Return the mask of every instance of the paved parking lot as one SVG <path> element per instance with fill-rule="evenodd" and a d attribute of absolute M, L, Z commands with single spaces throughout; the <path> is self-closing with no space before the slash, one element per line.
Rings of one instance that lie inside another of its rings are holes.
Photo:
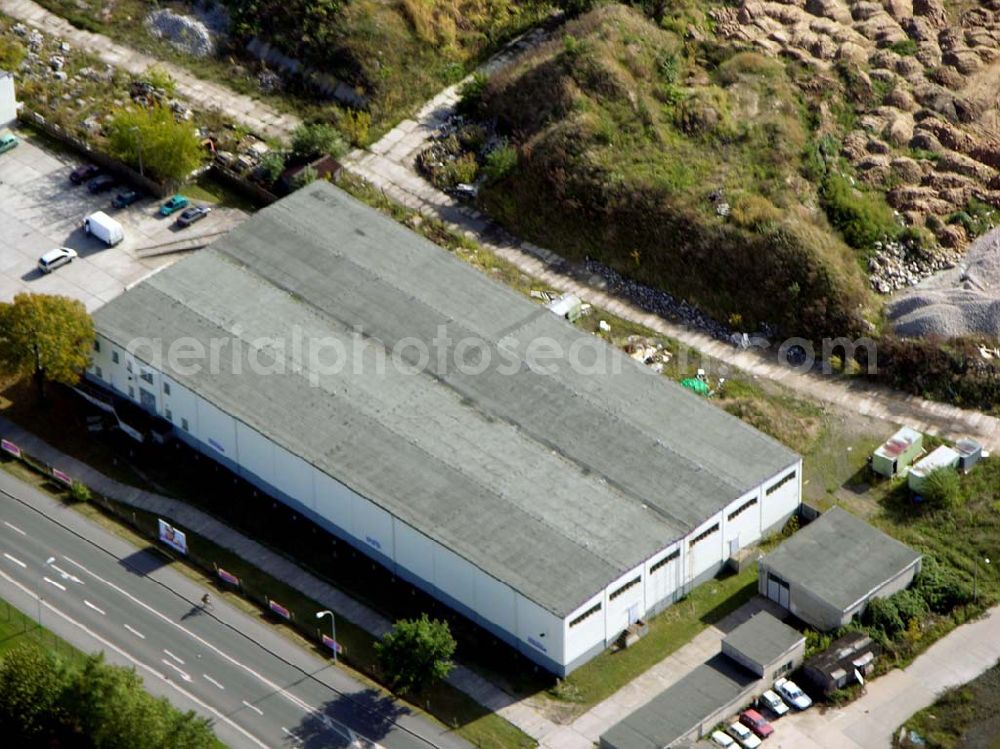
<path fill-rule="evenodd" d="M 178 230 L 172 218 L 161 218 L 157 212 L 159 202 L 149 197 L 121 211 L 110 210 L 110 202 L 116 191 L 92 196 L 83 185 L 74 187 L 67 177 L 82 162 L 69 155 L 49 151 L 18 133 L 22 141 L 18 147 L 0 156 L 0 301 L 9 301 L 21 291 L 67 295 L 79 299 L 92 311 L 151 273 L 176 261 L 182 254 L 140 257 L 152 248 L 175 240 L 220 232 L 239 224 L 247 215 L 240 210 L 218 207 L 203 220 L 186 229 Z M 83 217 L 96 210 L 105 210 L 124 226 L 126 240 L 111 249 L 82 230 Z M 60 246 L 74 248 L 80 258 L 46 276 L 37 271 L 37 259 L 47 251 Z"/>

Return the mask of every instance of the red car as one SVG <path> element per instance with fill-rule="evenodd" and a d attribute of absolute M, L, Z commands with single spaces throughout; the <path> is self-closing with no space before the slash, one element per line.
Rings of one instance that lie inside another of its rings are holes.
<path fill-rule="evenodd" d="M 749 709 L 740 714 L 740 722 L 755 734 L 762 739 L 768 738 L 774 731 L 773 727 L 758 711 Z"/>

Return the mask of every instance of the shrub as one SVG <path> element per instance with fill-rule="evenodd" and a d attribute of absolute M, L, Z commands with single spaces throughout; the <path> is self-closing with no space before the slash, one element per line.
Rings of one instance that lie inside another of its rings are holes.
<path fill-rule="evenodd" d="M 489 81 L 488 75 L 478 71 L 460 87 L 459 92 L 460 98 L 455 108 L 458 113 L 466 115 L 476 115 L 481 113 L 484 102 L 484 97 Z"/>
<path fill-rule="evenodd" d="M 864 622 L 874 630 L 887 638 L 892 639 L 904 631 L 906 626 L 900 614 L 899 610 L 893 597 L 887 598 L 874 598 L 867 605 L 864 615 Z"/>
<path fill-rule="evenodd" d="M 478 166 L 474 154 L 466 153 L 442 165 L 434 174 L 434 184 L 440 188 L 449 188 L 459 184 L 467 184 L 474 181 L 478 172 Z"/>
<path fill-rule="evenodd" d="M 302 124 L 292 132 L 292 153 L 298 159 L 305 161 L 310 161 L 326 154 L 337 158 L 348 150 L 339 131 L 331 125 L 324 123 Z"/>
<path fill-rule="evenodd" d="M 269 183 L 273 183 L 278 180 L 285 168 L 285 158 L 282 153 L 275 151 L 268 151 L 262 158 L 260 164 L 261 173 L 264 179 Z"/>
<path fill-rule="evenodd" d="M 502 179 L 512 172 L 516 168 L 518 161 L 518 153 L 516 148 L 505 144 L 488 153 L 485 160 L 484 171 L 488 179 L 492 181 L 498 181 Z"/>
<path fill-rule="evenodd" d="M 971 589 L 967 581 L 961 578 L 958 572 L 953 568 L 942 566 L 934 557 L 926 556 L 922 561 L 921 570 L 912 589 L 922 597 L 931 611 L 938 614 L 947 614 L 957 606 L 969 603 L 973 598 Z"/>
<path fill-rule="evenodd" d="M 918 50 L 916 42 L 912 38 L 907 38 L 893 43 L 890 47 L 891 50 L 902 56 L 912 56 L 916 54 Z"/>
<path fill-rule="evenodd" d="M 0 69 L 14 72 L 18 70 L 26 55 L 26 49 L 17 41 L 13 39 L 0 39 Z M 17 85 L 21 85 L 20 80 Z"/>
<path fill-rule="evenodd" d="M 781 220 L 781 212 L 772 202 L 765 197 L 754 193 L 742 193 L 733 200 L 730 215 L 731 220 L 739 226 L 760 233 L 765 233 L 775 228 Z"/>
<path fill-rule="evenodd" d="M 69 488 L 69 495 L 72 500 L 78 502 L 87 502 L 91 500 L 92 494 L 89 488 L 84 484 L 78 481 L 73 481 Z"/>
<path fill-rule="evenodd" d="M 154 65 L 146 70 L 142 75 L 142 79 L 155 87 L 163 90 L 170 96 L 176 95 L 176 82 L 170 74 L 162 67 L 158 65 Z"/>
<path fill-rule="evenodd" d="M 870 193 L 864 193 L 856 189 L 846 177 L 837 173 L 829 173 L 822 184 L 821 196 L 825 210 L 831 222 L 841 233 L 848 244 L 857 249 L 867 249 L 872 247 L 876 241 L 882 241 L 897 236 L 899 228 L 888 205 Z"/>
<path fill-rule="evenodd" d="M 313 182 L 317 179 L 317 170 L 309 164 L 296 174 L 292 181 L 292 187 L 295 189 L 299 189 Z"/>
<path fill-rule="evenodd" d="M 368 144 L 370 136 L 370 130 L 372 117 L 369 112 L 351 109 L 347 111 L 340 119 L 339 125 L 351 143 L 358 147 L 362 147 Z M 338 157 L 341 154 L 330 154 Z"/>
<path fill-rule="evenodd" d="M 942 467 L 936 469 L 929 474 L 925 480 L 922 495 L 927 505 L 934 509 L 949 509 L 957 505 L 961 499 L 961 487 L 958 475 L 954 468 Z"/>
<path fill-rule="evenodd" d="M 928 604 L 916 589 L 910 588 L 896 593 L 891 597 L 895 604 L 900 617 L 903 622 L 907 624 L 915 619 L 918 623 L 925 618 L 929 611 Z"/>
<path fill-rule="evenodd" d="M 112 155 L 135 167 L 141 163 L 146 173 L 160 180 L 179 182 L 185 180 L 203 161 L 205 153 L 193 126 L 186 122 L 178 122 L 167 107 L 157 105 L 150 108 L 133 107 L 116 112 L 107 128 L 110 151 Z"/>

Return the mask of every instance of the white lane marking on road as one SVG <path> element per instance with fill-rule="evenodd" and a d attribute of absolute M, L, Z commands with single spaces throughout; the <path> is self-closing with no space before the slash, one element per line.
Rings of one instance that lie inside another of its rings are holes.
<path fill-rule="evenodd" d="M 203 678 L 204 678 L 209 682 L 221 690 L 224 690 L 225 688 L 222 684 L 207 674 L 203 674 Z"/>
<path fill-rule="evenodd" d="M 9 554 L 10 553 L 4 553 L 3 556 L 12 562 L 18 565 L 22 568 L 26 568 L 27 566 L 25 563 Z"/>
<path fill-rule="evenodd" d="M 301 743 L 301 739 L 295 734 L 286 727 L 282 726 L 282 730 L 289 738 L 293 743 L 297 745 Z"/>
<path fill-rule="evenodd" d="M 320 711 L 287 691 L 275 682 L 229 655 L 209 641 L 201 637 L 151 606 L 142 601 L 112 582 L 103 578 L 71 558 L 64 556 L 65 560 L 137 604 L 170 625 L 183 632 L 196 641 L 233 665 L 241 668 L 267 686 L 273 691 L 280 694 L 290 702 L 309 715 L 317 716 L 321 719 L 326 718 Z M 348 740 L 352 740 L 361 734 L 356 734 L 345 726 L 336 723 L 330 727 L 345 736 Z"/>
<path fill-rule="evenodd" d="M 128 624 L 127 623 L 123 625 L 125 629 L 132 633 L 134 635 L 142 639 L 145 639 L 145 635 L 140 632 Z"/>
<path fill-rule="evenodd" d="M 253 705 L 245 700 L 241 700 L 243 705 L 257 713 L 258 715 L 263 716 L 263 711 L 259 708 Z"/>
<path fill-rule="evenodd" d="M 67 572 L 54 564 L 48 565 L 54 570 L 59 573 L 62 578 L 70 580 L 73 582 L 83 585 L 83 581 L 74 575 Z"/>
<path fill-rule="evenodd" d="M 47 577 L 43 577 L 43 580 L 53 586 L 60 590 L 65 592 L 66 590 L 65 586 Z"/>
<path fill-rule="evenodd" d="M 180 694 L 230 726 L 262 749 L 269 749 L 269 746 L 240 726 L 213 706 L 206 703 L 176 683 L 168 679 L 166 675 L 128 653 L 118 646 L 99 635 L 57 608 L 47 600 L 43 599 L 26 586 L 15 580 L 4 572 L 0 571 L 0 576 L 19 589 L 29 597 L 37 600 L 48 609 L 92 638 L 106 648 L 112 650 L 138 667 L 143 669 L 168 684 Z"/>
<path fill-rule="evenodd" d="M 106 612 L 101 609 L 92 603 L 85 599 L 84 604 L 88 607 L 102 615 L 106 615 Z"/>
<path fill-rule="evenodd" d="M 192 678 L 185 672 L 176 665 L 170 661 L 166 659 L 161 659 L 162 664 L 163 663 L 177 672 L 185 682 L 191 682 Z"/>
<path fill-rule="evenodd" d="M 168 650 L 164 649 L 163 652 L 172 659 L 181 665 L 185 665 L 184 659 L 183 660 Z"/>
<path fill-rule="evenodd" d="M 18 533 L 23 536 L 27 536 L 26 532 L 10 523 L 6 521 L 3 521 L 5 526 Z"/>

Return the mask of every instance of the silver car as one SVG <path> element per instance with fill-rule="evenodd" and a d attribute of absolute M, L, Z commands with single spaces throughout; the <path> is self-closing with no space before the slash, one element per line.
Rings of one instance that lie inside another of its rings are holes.
<path fill-rule="evenodd" d="M 78 256 L 77 252 L 71 248 L 62 247 L 51 250 L 43 255 L 38 261 L 38 267 L 41 272 L 45 274 L 50 273 L 57 268 L 69 263 Z"/>

